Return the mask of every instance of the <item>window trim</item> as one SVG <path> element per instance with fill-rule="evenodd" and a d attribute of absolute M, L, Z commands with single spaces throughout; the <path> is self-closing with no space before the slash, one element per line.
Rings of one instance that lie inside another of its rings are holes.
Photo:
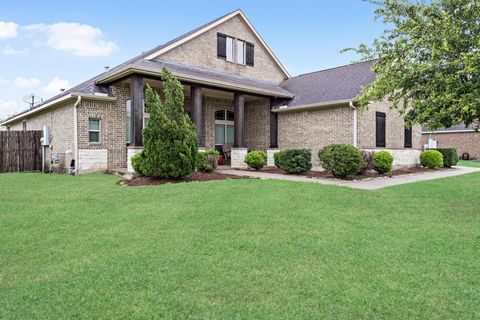
<path fill-rule="evenodd" d="M 214 145 L 217 146 L 222 146 L 223 144 L 216 144 L 215 141 L 215 134 L 216 132 L 215 127 L 216 125 L 220 125 L 224 126 L 224 144 L 229 143 L 227 141 L 228 130 L 226 126 L 230 126 L 234 127 L 234 121 L 232 120 L 227 120 L 227 112 L 232 112 L 233 114 L 233 111 L 225 109 L 219 109 L 214 112 Z M 223 120 L 215 119 L 215 114 L 220 111 L 224 111 L 224 118 Z"/>
<path fill-rule="evenodd" d="M 91 144 L 101 144 L 101 130 L 102 126 L 101 123 L 101 119 L 96 117 L 89 117 L 88 120 L 88 143 Z M 97 132 L 98 134 L 98 141 L 90 141 L 90 132 Z M 90 128 L 90 122 L 91 120 L 96 121 L 98 121 L 98 130 L 94 130 Z"/>

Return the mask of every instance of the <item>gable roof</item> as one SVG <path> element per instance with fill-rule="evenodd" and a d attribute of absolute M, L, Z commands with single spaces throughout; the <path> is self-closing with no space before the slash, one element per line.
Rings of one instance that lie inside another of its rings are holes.
<path fill-rule="evenodd" d="M 374 61 L 365 61 L 310 73 L 301 75 L 285 80 L 280 86 L 295 96 L 288 102 L 287 107 L 299 107 L 338 104 L 337 103 L 341 102 L 347 103 L 355 98 L 360 91 L 361 87 L 367 85 L 373 81 L 375 77 L 374 73 L 370 70 Z"/>
<path fill-rule="evenodd" d="M 151 50 L 144 58 L 147 60 L 151 60 L 166 52 L 167 52 L 180 45 L 200 35 L 234 17 L 239 16 L 246 24 L 251 30 L 261 43 L 280 69 L 288 79 L 290 75 L 286 69 L 272 51 L 241 10 L 238 9 L 234 11 L 210 22 L 198 28 L 180 36 L 170 41 Z"/>

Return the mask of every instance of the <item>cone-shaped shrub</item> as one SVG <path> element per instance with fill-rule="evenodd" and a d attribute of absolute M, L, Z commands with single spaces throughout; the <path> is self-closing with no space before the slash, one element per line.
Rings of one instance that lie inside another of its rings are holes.
<path fill-rule="evenodd" d="M 147 84 L 145 102 L 145 109 L 150 115 L 149 120 L 143 131 L 143 140 L 144 148 L 142 156 L 137 156 L 136 161 L 141 161 L 141 163 L 136 163 L 136 167 L 141 168 L 142 174 L 146 176 L 162 178 L 181 178 L 186 176 L 193 172 L 195 168 L 198 146 L 196 132 L 193 124 L 188 116 L 184 111 L 184 96 L 183 87 L 177 79 L 176 80 L 167 69 L 163 68 L 162 72 L 162 76 L 164 88 L 164 97 L 163 102 L 158 94 Z"/>

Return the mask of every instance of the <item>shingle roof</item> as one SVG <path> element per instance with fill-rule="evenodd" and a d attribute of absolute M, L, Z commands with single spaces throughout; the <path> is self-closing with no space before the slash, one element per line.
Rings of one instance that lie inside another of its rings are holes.
<path fill-rule="evenodd" d="M 296 96 L 287 103 L 288 107 L 300 106 L 325 103 L 336 101 L 353 99 L 359 92 L 361 87 L 371 83 L 374 79 L 374 73 L 369 69 L 374 61 L 366 61 L 342 66 L 301 75 L 287 79 L 280 86 Z"/>

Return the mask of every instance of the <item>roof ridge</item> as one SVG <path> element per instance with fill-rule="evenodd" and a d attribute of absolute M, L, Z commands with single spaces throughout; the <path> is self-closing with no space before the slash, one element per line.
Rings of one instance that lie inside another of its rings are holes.
<path fill-rule="evenodd" d="M 300 77 L 313 74 L 318 73 L 324 72 L 337 69 L 344 68 L 349 66 L 361 64 L 375 61 L 377 59 L 372 59 L 370 60 L 354 62 L 338 66 L 324 69 L 310 72 L 298 75 L 292 78 L 299 77 Z"/>

